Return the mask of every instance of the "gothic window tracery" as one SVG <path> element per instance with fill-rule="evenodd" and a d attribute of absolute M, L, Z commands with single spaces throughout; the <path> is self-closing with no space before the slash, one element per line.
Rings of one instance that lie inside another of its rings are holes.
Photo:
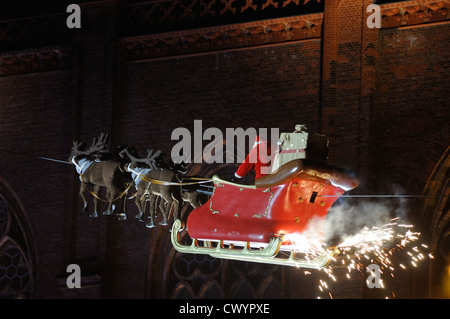
<path fill-rule="evenodd" d="M 283 267 L 256 263 L 219 259 L 214 258 L 208 255 L 192 254 L 184 254 L 177 252 L 167 258 L 166 267 L 170 267 L 167 272 L 169 276 L 164 283 L 168 292 L 167 298 L 181 299 L 185 298 L 190 299 L 215 299 L 228 298 L 237 299 L 268 298 L 270 299 L 281 298 L 286 294 L 282 285 L 283 277 L 284 276 Z M 187 236 L 183 236 L 183 240 L 187 240 Z"/>
<path fill-rule="evenodd" d="M 2 187 L 0 187 L 0 299 L 7 299 L 16 298 L 20 299 L 33 297 L 33 269 L 31 253 L 29 249 L 29 234 L 24 234 L 23 221 L 19 221 L 19 218 L 17 214 L 18 206 L 13 197 L 2 193 Z"/>
<path fill-rule="evenodd" d="M 205 255 L 199 255 L 183 254 L 176 252 L 172 265 L 171 283 L 173 281 L 170 298 L 178 299 L 182 298 L 195 299 L 213 299 L 230 298 L 234 299 L 265 298 L 273 299 L 279 298 L 285 294 L 281 283 L 282 271 L 282 267 L 276 266 L 245 262 L 221 260 Z"/>

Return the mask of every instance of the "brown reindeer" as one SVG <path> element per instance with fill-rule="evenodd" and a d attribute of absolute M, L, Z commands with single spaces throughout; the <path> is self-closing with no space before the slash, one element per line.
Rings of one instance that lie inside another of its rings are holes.
<path fill-rule="evenodd" d="M 154 220 L 158 199 L 160 199 L 159 207 L 163 216 L 163 220 L 158 224 L 163 225 L 167 225 L 170 211 L 173 205 L 174 213 L 174 218 L 178 218 L 180 207 L 182 201 L 180 184 L 181 178 L 176 170 L 171 169 L 161 161 L 161 150 L 153 154 L 153 150 L 148 150 L 147 157 L 141 159 L 134 156 L 127 150 L 123 151 L 133 163 L 126 165 L 126 170 L 131 173 L 134 180 L 137 191 L 135 202 L 139 212 L 136 217 L 142 219 L 144 214 L 145 204 L 147 200 L 150 202 L 150 212 L 149 217 L 150 221 L 145 225 L 150 228 L 155 227 Z"/>
<path fill-rule="evenodd" d="M 123 168 L 123 162 L 117 157 L 112 155 L 107 145 L 108 135 L 102 133 L 99 138 L 94 138 L 92 145 L 88 150 L 84 150 L 84 144 L 79 142 L 74 142 L 71 156 L 69 159 L 76 167 L 78 174 L 79 172 L 81 182 L 79 194 L 84 203 L 83 211 L 87 210 L 88 204 L 84 194 L 89 185 L 94 185 L 94 194 L 98 194 L 100 187 L 106 187 L 107 191 L 108 209 L 102 214 L 109 215 L 113 213 L 113 206 L 116 201 L 120 204 L 114 207 L 119 220 L 126 220 L 126 215 L 124 212 L 125 202 L 125 172 Z M 98 217 L 98 199 L 94 195 L 94 212 L 89 216 L 94 217 Z"/>

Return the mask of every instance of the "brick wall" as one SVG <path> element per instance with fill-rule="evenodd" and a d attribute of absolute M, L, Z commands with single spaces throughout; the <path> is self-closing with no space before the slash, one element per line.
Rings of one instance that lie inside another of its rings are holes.
<path fill-rule="evenodd" d="M 449 103 L 447 98 L 449 87 L 449 73 L 448 46 L 450 34 L 450 25 L 446 23 L 415 27 L 406 27 L 399 29 L 388 29 L 380 31 L 379 44 L 380 52 L 378 68 L 377 101 L 372 112 L 373 116 L 371 139 L 373 144 L 377 146 L 371 156 L 377 160 L 374 173 L 379 179 L 379 187 L 383 188 L 389 183 L 401 184 L 408 192 L 417 194 L 421 192 L 432 170 L 448 145 L 450 134 L 448 122 L 449 116 Z"/>
<path fill-rule="evenodd" d="M 331 148 L 330 147 L 329 163 L 355 172 L 362 177 L 360 186 L 357 191 L 366 192 L 368 185 L 368 145 L 370 110 L 374 85 L 373 80 L 375 76 L 372 63 L 370 59 L 373 55 L 376 32 L 365 27 L 366 17 L 365 8 L 372 1 L 332 1 L 325 6 L 324 28 L 322 97 L 321 128 L 322 133 L 329 136 Z"/>
<path fill-rule="evenodd" d="M 132 141 L 142 152 L 148 147 L 160 148 L 169 153 L 176 141 L 170 141 L 171 131 L 178 127 L 193 129 L 194 119 L 203 120 L 203 129 L 210 127 L 219 127 L 224 134 L 227 127 L 233 128 L 240 127 L 270 128 L 277 127 L 282 131 L 291 131 L 296 123 L 306 123 L 312 131 L 318 131 L 318 112 L 320 77 L 320 40 L 308 40 L 298 43 L 249 49 L 154 61 L 131 63 L 125 65 L 122 76 L 120 111 L 117 116 L 115 124 L 120 128 L 122 142 Z"/>

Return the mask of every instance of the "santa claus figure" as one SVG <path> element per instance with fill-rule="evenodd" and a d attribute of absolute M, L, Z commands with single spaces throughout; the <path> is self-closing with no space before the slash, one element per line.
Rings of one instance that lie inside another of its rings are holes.
<path fill-rule="evenodd" d="M 271 172 L 271 147 L 270 142 L 257 136 L 252 148 L 246 158 L 241 164 L 235 173 L 235 178 L 242 178 L 246 175 L 253 169 L 255 170 L 255 179 L 265 176 Z"/>
<path fill-rule="evenodd" d="M 281 133 L 280 138 L 277 144 L 280 146 L 278 152 L 276 152 L 273 166 L 272 167 L 272 171 L 274 172 L 280 167 L 290 161 L 298 159 L 306 159 L 306 151 L 308 138 L 308 134 L 307 130 L 306 125 L 301 124 L 297 124 L 295 127 L 295 131 L 291 133 Z"/>

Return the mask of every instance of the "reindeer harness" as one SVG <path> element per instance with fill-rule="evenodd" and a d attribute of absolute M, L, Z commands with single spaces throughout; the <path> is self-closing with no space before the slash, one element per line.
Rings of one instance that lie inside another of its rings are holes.
<path fill-rule="evenodd" d="M 86 158 L 83 158 L 77 162 L 75 160 L 75 156 L 73 156 L 71 162 L 75 165 L 77 173 L 81 176 L 79 176 L 81 182 L 83 182 L 82 178 L 82 174 L 89 168 L 94 161 L 90 160 Z"/>
<path fill-rule="evenodd" d="M 133 181 L 134 181 L 135 185 L 136 189 L 137 188 L 139 183 L 144 180 L 145 182 L 145 176 L 148 172 L 152 170 L 151 168 L 138 168 L 140 167 L 133 169 L 131 167 L 131 163 L 126 166 L 126 171 L 127 171 L 131 172 Z"/>

